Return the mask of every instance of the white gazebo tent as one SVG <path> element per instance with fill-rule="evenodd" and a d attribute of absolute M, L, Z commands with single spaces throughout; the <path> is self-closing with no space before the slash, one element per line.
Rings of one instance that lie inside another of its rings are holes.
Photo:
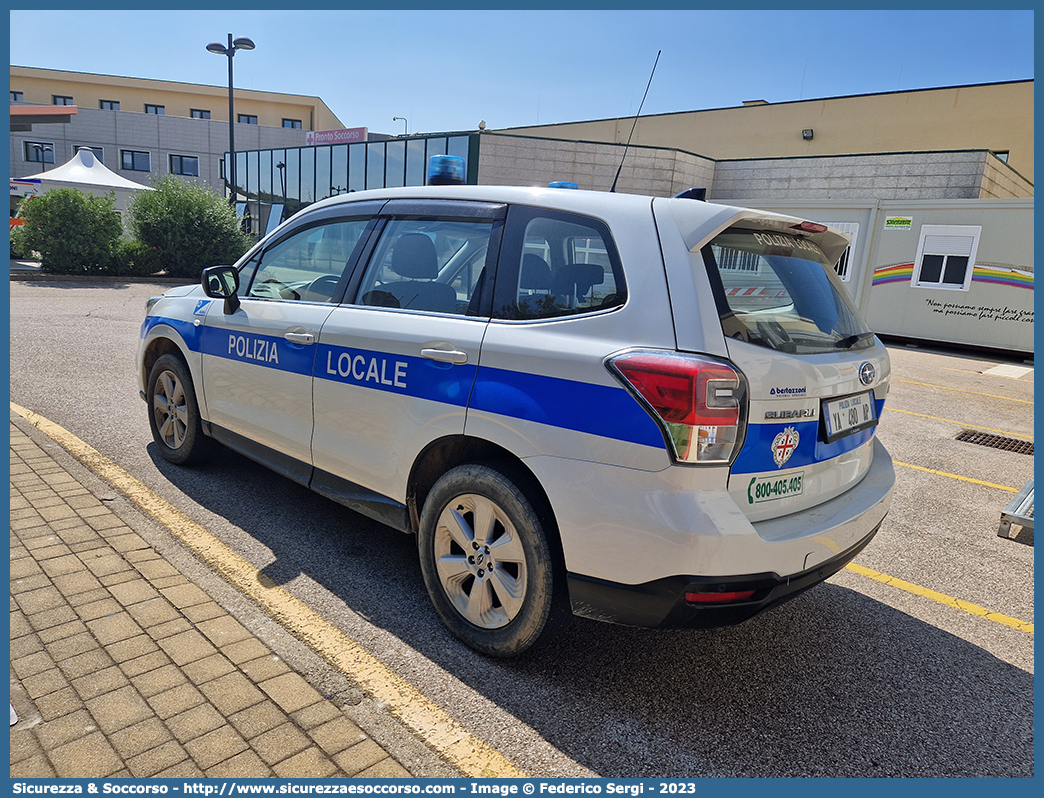
<path fill-rule="evenodd" d="M 75 154 L 71 160 L 49 171 L 43 172 L 19 179 L 23 181 L 39 181 L 39 194 L 45 193 L 49 190 L 57 188 L 72 188 L 97 196 L 106 196 L 111 192 L 115 194 L 115 207 L 117 211 L 125 212 L 129 199 L 141 190 L 153 190 L 148 187 L 122 177 L 109 169 L 97 159 L 91 149 L 81 148 Z"/>

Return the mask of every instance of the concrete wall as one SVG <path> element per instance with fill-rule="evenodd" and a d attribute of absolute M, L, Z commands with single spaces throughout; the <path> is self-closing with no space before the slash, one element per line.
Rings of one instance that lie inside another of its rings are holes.
<path fill-rule="evenodd" d="M 644 116 L 639 119 L 632 144 L 673 148 L 700 153 L 716 159 L 801 157 L 906 151 L 981 150 L 1009 152 L 1009 165 L 1031 182 L 1034 175 L 1034 84 L 1032 80 L 762 104 Z M 619 143 L 627 140 L 634 117 L 512 128 L 499 132 Z M 803 139 L 802 130 L 813 130 L 812 140 Z"/>
<path fill-rule="evenodd" d="M 69 124 L 36 124 L 31 132 L 11 134 L 10 177 L 22 177 L 41 172 L 66 162 L 73 156 L 73 146 L 102 147 L 106 167 L 126 178 L 147 185 L 151 179 L 169 173 L 169 154 L 199 157 L 200 179 L 220 191 L 223 183 L 220 177 L 220 160 L 228 149 L 228 122 L 217 121 L 80 108 Z M 236 150 L 304 146 L 306 131 L 264 126 L 236 124 Z M 122 170 L 120 149 L 131 149 L 151 152 L 151 173 Z M 26 140 L 54 143 L 55 164 L 25 161 L 23 144 Z"/>
<path fill-rule="evenodd" d="M 624 145 L 525 137 L 485 133 L 480 138 L 478 184 L 502 185 L 545 186 L 551 181 L 560 180 L 575 182 L 583 189 L 608 191 L 619 168 L 618 192 L 659 196 L 669 196 L 694 186 L 709 187 L 714 175 L 714 161 L 696 155 L 667 149 L 631 146 L 624 155 Z"/>
<path fill-rule="evenodd" d="M 797 200 L 900 200 L 1001 198 L 1013 199 L 1033 197 L 1033 185 L 990 152 L 982 151 L 930 152 L 719 161 L 678 150 L 630 146 L 624 159 L 624 145 L 485 133 L 480 136 L 479 184 L 544 185 L 554 180 L 569 180 L 585 189 L 608 190 L 623 159 L 617 191 L 667 197 L 691 187 L 706 187 L 709 200 L 730 203 L 740 199 L 758 203 Z"/>
<path fill-rule="evenodd" d="M 994 156 L 984 151 L 960 151 L 838 156 L 833 157 L 719 161 L 716 166 L 712 199 L 726 201 L 742 198 L 764 201 L 800 199 L 847 199 L 862 198 L 884 200 L 1011 198 L 1031 197 L 1034 189 L 1031 184 Z"/>
<path fill-rule="evenodd" d="M 979 197 L 1004 199 L 1011 198 L 1030 198 L 1034 197 L 1033 184 L 1017 172 L 1009 165 L 991 154 L 986 158 Z"/>

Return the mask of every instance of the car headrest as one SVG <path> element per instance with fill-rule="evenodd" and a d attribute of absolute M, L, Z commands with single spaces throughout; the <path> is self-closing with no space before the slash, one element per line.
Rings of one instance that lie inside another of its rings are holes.
<path fill-rule="evenodd" d="M 391 260 L 391 269 L 400 276 L 412 279 L 435 279 L 438 275 L 438 262 L 434 243 L 429 237 L 423 234 L 407 234 L 400 237 L 394 244 Z"/>
<path fill-rule="evenodd" d="M 604 281 L 604 270 L 600 264 L 567 264 L 554 275 L 553 293 L 569 295 L 575 293 L 577 297 L 586 296 L 591 290 L 594 285 L 601 285 Z"/>
<path fill-rule="evenodd" d="M 519 285 L 520 289 L 549 291 L 552 283 L 552 276 L 551 269 L 543 258 L 534 254 L 524 254 L 521 261 Z"/>

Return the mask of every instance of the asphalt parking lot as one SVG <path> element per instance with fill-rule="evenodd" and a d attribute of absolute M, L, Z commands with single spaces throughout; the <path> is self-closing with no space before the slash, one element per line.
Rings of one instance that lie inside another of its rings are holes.
<path fill-rule="evenodd" d="M 961 352 L 891 345 L 893 379 L 879 433 L 897 465 L 897 485 L 891 513 L 873 545 L 857 559 L 860 564 L 1027 622 L 1033 618 L 1033 531 L 1019 529 L 1014 539 L 997 537 L 1000 513 L 1033 474 L 1033 367 L 1022 358 L 1000 359 Z M 969 431 L 1000 439 L 999 444 L 1029 451 L 1022 453 L 958 440 L 958 436 Z"/>
<path fill-rule="evenodd" d="M 581 621 L 544 653 L 511 662 L 492 662 L 461 646 L 441 628 L 425 597 L 412 543 L 229 452 L 204 468 L 189 470 L 168 466 L 155 454 L 131 367 L 145 300 L 163 286 L 34 282 L 11 284 L 11 401 L 59 424 L 112 460 L 253 564 L 260 575 L 284 587 L 530 775 L 684 776 L 1031 776 L 1033 772 L 1033 534 L 1023 530 L 1013 539 L 997 537 L 1001 511 L 1033 474 L 1033 456 L 956 440 L 964 429 L 1033 443 L 1033 370 L 1024 359 L 890 343 L 893 381 L 878 433 L 896 462 L 897 486 L 891 510 L 878 536 L 850 568 L 792 602 L 738 627 L 706 632 L 650 632 Z"/>

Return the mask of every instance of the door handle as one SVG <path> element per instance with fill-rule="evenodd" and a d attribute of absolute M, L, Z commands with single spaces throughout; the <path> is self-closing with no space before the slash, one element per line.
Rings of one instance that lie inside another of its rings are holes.
<path fill-rule="evenodd" d="M 314 344 L 315 339 L 313 334 L 309 333 L 304 333 L 288 332 L 284 334 L 284 338 L 292 343 L 309 345 Z"/>
<path fill-rule="evenodd" d="M 460 365 L 467 363 L 468 359 L 467 353 L 453 349 L 425 348 L 421 350 L 421 355 L 426 358 L 437 361 Z"/>

